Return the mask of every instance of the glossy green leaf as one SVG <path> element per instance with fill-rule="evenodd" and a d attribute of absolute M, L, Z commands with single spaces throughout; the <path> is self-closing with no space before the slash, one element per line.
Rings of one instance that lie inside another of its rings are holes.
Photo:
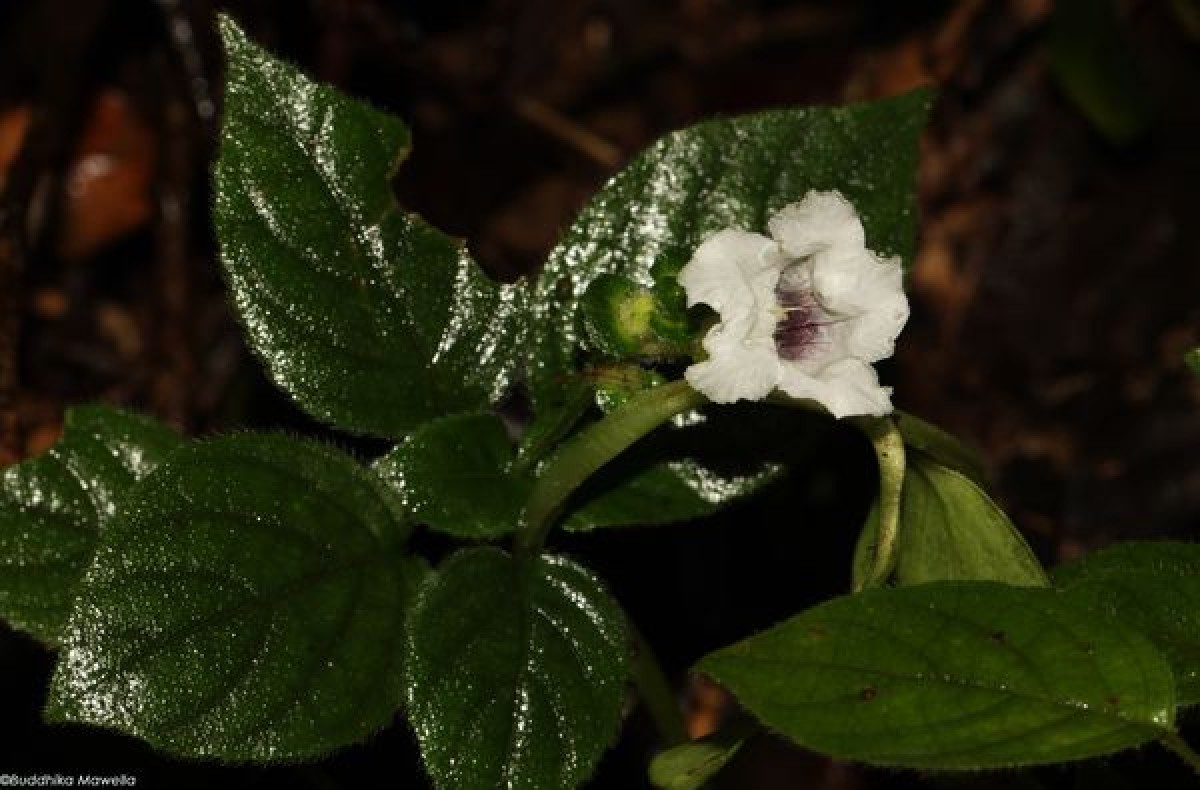
<path fill-rule="evenodd" d="M 155 468 L 180 442 L 179 437 L 160 423 L 106 406 L 73 407 L 65 414 L 63 436 L 46 454 L 0 472 L 0 618 L 46 642 L 56 642 L 69 613 L 76 586 L 90 562 L 100 532 L 134 484 Z"/>
<path fill-rule="evenodd" d="M 439 531 L 467 539 L 486 539 L 501 536 L 515 529 L 531 487 L 529 479 L 512 473 L 513 448 L 502 421 L 493 415 L 461 415 L 436 420 L 419 428 L 402 444 L 374 464 L 375 471 L 399 493 L 415 519 Z"/>
<path fill-rule="evenodd" d="M 396 437 L 428 419 L 450 413 L 479 410 L 504 394 L 523 349 L 524 288 L 495 285 L 478 269 L 461 242 L 444 235 L 397 207 L 388 180 L 410 147 L 409 132 L 399 120 L 312 81 L 252 43 L 226 16 L 220 25 L 227 56 L 225 115 L 216 170 L 215 223 L 232 294 L 250 340 L 277 384 L 313 415 L 345 429 Z"/>
<path fill-rule="evenodd" d="M 1185 355 L 1185 363 L 1194 375 L 1200 376 L 1200 347 L 1189 350 Z"/>
<path fill-rule="evenodd" d="M 939 427 L 908 413 L 898 411 L 893 414 L 893 420 L 909 449 L 918 451 L 941 465 L 954 470 L 968 478 L 981 489 L 987 489 L 987 478 L 982 459 L 976 451 Z"/>
<path fill-rule="evenodd" d="M 1200 544 L 1163 541 L 1119 544 L 1053 570 L 1053 581 L 1076 601 L 1092 610 L 1110 614 L 1123 623 L 1135 628 L 1154 642 L 1169 660 L 1175 671 L 1178 700 L 1181 705 L 1200 704 Z"/>
<path fill-rule="evenodd" d="M 411 614 L 406 640 L 407 712 L 415 730 L 427 768 L 438 787 L 448 790 L 538 790 L 574 787 L 590 775 L 601 753 L 617 734 L 628 658 L 623 613 L 593 575 L 562 557 L 515 558 L 497 549 L 477 548 L 454 554 L 423 586 Z"/>
<path fill-rule="evenodd" d="M 909 457 L 903 486 L 894 578 L 901 586 L 944 580 L 991 580 L 1022 586 L 1044 586 L 1049 583 L 1046 573 L 1024 539 L 1004 513 L 973 481 L 956 471 L 917 454 Z M 873 508 L 860 536 L 854 564 L 856 583 L 867 572 L 878 523 L 877 509 Z"/>
<path fill-rule="evenodd" d="M 674 278 L 706 236 L 729 226 L 762 233 L 771 214 L 814 189 L 837 189 L 852 201 L 863 217 L 869 247 L 883 254 L 911 256 L 915 226 L 915 173 L 918 139 L 930 100 L 929 91 L 921 90 L 878 102 L 846 106 L 780 110 L 705 122 L 662 138 L 634 160 L 591 200 L 552 252 L 536 286 L 534 311 L 537 317 L 532 377 L 536 396 L 576 363 L 578 305 L 593 281 L 603 274 L 618 274 L 653 290 L 668 315 L 679 321 L 683 315 L 683 295 Z"/>
<path fill-rule="evenodd" d="M 1070 598 L 1054 590 L 1013 587 L 992 582 L 943 582 L 927 585 L 870 591 L 829 601 L 767 631 L 704 658 L 697 667 L 734 692 L 740 703 L 772 729 L 807 747 L 836 757 L 881 765 L 931 769 L 986 769 L 1058 762 L 1106 754 L 1152 740 L 1172 732 L 1175 702 L 1170 666 L 1153 645 L 1136 631 L 1073 604 Z"/>
<path fill-rule="evenodd" d="M 408 531 L 402 505 L 388 487 L 346 455 L 317 443 L 248 433 L 181 448 L 141 484 L 104 533 L 64 633 L 64 649 L 53 679 L 46 714 L 51 721 L 79 721 L 137 735 L 170 754 L 262 761 L 317 756 L 362 739 L 389 723 L 402 700 L 403 618 L 423 566 L 406 558 L 401 547 Z"/>

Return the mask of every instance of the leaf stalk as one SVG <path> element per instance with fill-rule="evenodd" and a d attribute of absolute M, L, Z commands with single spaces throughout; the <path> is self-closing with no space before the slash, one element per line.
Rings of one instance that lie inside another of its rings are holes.
<path fill-rule="evenodd" d="M 628 627 L 633 650 L 630 665 L 630 676 L 644 705 L 654 724 L 665 747 L 670 748 L 688 741 L 687 730 L 677 701 L 660 663 L 647 642 L 636 626 L 629 622 Z"/>

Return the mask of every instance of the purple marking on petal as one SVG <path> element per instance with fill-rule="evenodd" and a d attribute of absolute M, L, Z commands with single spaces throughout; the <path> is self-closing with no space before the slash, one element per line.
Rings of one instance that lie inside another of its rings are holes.
<path fill-rule="evenodd" d="M 810 291 L 777 287 L 776 296 L 779 307 L 786 311 L 785 316 L 777 322 L 773 335 L 778 355 L 781 359 L 796 361 L 804 358 L 819 346 L 821 330 L 826 324 L 824 311 L 820 308 Z"/>

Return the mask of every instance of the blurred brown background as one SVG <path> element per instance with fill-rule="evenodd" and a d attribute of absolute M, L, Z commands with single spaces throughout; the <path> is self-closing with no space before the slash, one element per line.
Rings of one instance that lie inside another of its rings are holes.
<path fill-rule="evenodd" d="M 220 66 L 213 24 L 216 9 L 230 11 L 261 44 L 299 63 L 306 72 L 403 116 L 414 128 L 415 150 L 396 182 L 402 201 L 444 230 L 465 237 L 483 265 L 504 280 L 532 272 L 590 193 L 656 135 L 707 117 L 782 105 L 871 99 L 932 82 L 940 92 L 922 148 L 921 243 L 912 276 L 914 315 L 890 372 L 900 405 L 963 436 L 984 451 L 1001 500 L 1048 564 L 1121 538 L 1200 538 L 1200 385 L 1183 370 L 1182 353 L 1200 339 L 1200 4 L 1193 1 L 1011 0 L 944 2 L 806 2 L 711 0 L 502 0 L 431 3 L 372 0 L 248 0 L 223 4 L 183 0 L 7 0 L 0 13 L 0 465 L 39 453 L 57 438 L 64 405 L 96 400 L 134 407 L 196 435 L 243 426 L 327 434 L 276 393 L 243 345 L 214 257 L 208 176 L 219 116 Z M 776 490 L 710 525 L 600 537 L 568 546 L 595 559 L 678 678 L 698 655 L 846 587 L 843 561 L 873 482 L 868 456 L 848 437 L 816 480 Z M 141 772 L 145 783 L 353 787 L 373 769 L 398 773 L 397 786 L 423 787 L 402 725 L 322 765 L 262 770 L 173 762 L 115 735 L 37 725 L 36 713 L 51 658 L 21 636 L 0 630 L 0 687 L 11 737 L 0 744 L 0 772 L 23 766 Z M 727 785 L 747 788 L 928 786 L 932 780 L 837 765 L 765 742 Z M 975 779 L 978 787 L 1122 787 L 1133 775 L 1169 788 L 1184 775 L 1149 750 L 1108 764 Z M 652 737 L 636 715 L 628 736 L 606 761 L 596 787 L 636 787 Z M 780 512 L 812 526 L 811 533 L 747 535 L 747 525 L 778 520 Z M 647 568 L 669 567 L 670 598 L 640 579 Z"/>

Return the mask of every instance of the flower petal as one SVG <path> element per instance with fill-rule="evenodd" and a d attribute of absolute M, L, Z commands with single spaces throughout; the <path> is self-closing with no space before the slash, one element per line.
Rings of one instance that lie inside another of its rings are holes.
<path fill-rule="evenodd" d="M 883 416 L 892 412 L 893 408 L 890 400 L 891 388 L 880 386 L 874 368 L 860 359 L 847 358 L 836 361 L 814 374 L 806 373 L 797 366 L 784 363 L 779 388 L 789 396 L 817 401 L 836 418 L 859 415 Z"/>
<path fill-rule="evenodd" d="M 873 309 L 850 321 L 845 324 L 849 331 L 844 344 L 849 354 L 868 362 L 875 362 L 894 355 L 896 340 L 909 316 L 909 305 L 906 297 L 901 293 L 887 298 Z"/>
<path fill-rule="evenodd" d="M 704 340 L 704 346 L 710 357 L 685 369 L 685 377 L 694 389 L 718 403 L 731 403 L 741 399 L 758 400 L 767 396 L 778 384 L 781 372 L 781 366 L 771 334 L 754 333 L 758 322 L 743 319 L 719 324 L 709 331 Z"/>
<path fill-rule="evenodd" d="M 701 303 L 707 304 L 723 315 L 736 314 L 755 309 L 758 303 L 774 301 L 773 291 L 781 269 L 785 262 L 775 242 L 762 235 L 728 228 L 718 232 L 704 241 L 678 275 L 678 280 L 685 290 L 689 307 Z"/>
<path fill-rule="evenodd" d="M 842 353 L 872 362 L 891 356 L 894 352 L 895 341 L 909 317 L 909 304 L 903 289 L 903 273 L 899 258 L 882 260 L 866 249 L 856 254 L 835 255 L 832 251 L 814 256 L 813 282 L 816 299 L 832 314 L 843 318 L 830 328 L 830 340 Z"/>
<path fill-rule="evenodd" d="M 685 369 L 685 377 L 694 389 L 716 403 L 728 404 L 742 399 L 751 400 L 761 400 L 773 391 L 778 381 L 779 359 L 770 353 L 761 350 L 758 354 L 730 355 L 712 357 Z"/>
<path fill-rule="evenodd" d="M 826 251 L 813 256 L 812 282 L 815 294 L 822 305 L 831 311 L 844 315 L 855 315 L 874 310 L 884 301 L 896 295 L 903 295 L 903 270 L 899 258 L 882 259 L 864 248 Z"/>
<path fill-rule="evenodd" d="M 865 245 L 865 236 L 863 226 L 853 205 L 836 191 L 809 191 L 800 202 L 787 205 L 774 215 L 768 223 L 769 232 L 781 245 L 785 253 L 792 258 L 802 258 L 824 250 L 837 249 L 862 249 Z"/>

